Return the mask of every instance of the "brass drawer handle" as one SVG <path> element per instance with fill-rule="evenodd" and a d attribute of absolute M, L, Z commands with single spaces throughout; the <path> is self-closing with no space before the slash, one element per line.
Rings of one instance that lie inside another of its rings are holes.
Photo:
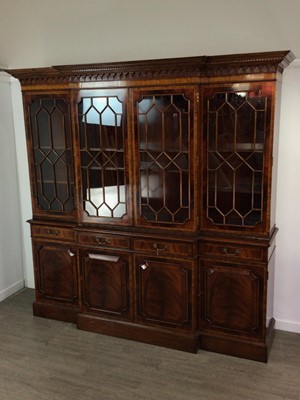
<path fill-rule="evenodd" d="M 120 259 L 120 257 L 116 256 L 112 256 L 104 254 L 98 254 L 88 253 L 89 258 L 92 259 L 102 261 L 109 262 L 113 262 L 115 263 L 119 261 Z"/>
<path fill-rule="evenodd" d="M 95 239 L 96 242 L 101 245 L 106 245 L 110 244 L 110 239 L 96 236 Z"/>
<path fill-rule="evenodd" d="M 47 232 L 47 234 L 52 236 L 56 236 L 60 235 L 60 230 L 55 230 L 55 231 L 48 229 Z"/>
<path fill-rule="evenodd" d="M 230 252 L 229 252 L 227 248 L 223 248 L 223 253 L 229 256 L 239 256 L 240 254 L 240 250 L 238 249 L 234 250 L 236 251 Z"/>
<path fill-rule="evenodd" d="M 160 248 L 158 243 L 153 243 L 153 247 L 156 251 L 156 255 L 158 256 L 160 252 L 162 252 L 168 250 L 168 247 L 169 246 L 165 245 L 161 247 Z"/>

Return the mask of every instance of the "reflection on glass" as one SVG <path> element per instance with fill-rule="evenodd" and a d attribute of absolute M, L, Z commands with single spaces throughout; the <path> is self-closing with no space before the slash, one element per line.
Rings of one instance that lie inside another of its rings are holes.
<path fill-rule="evenodd" d="M 126 213 L 125 198 L 125 186 L 123 185 L 121 186 L 106 186 L 103 191 L 103 188 L 92 188 L 88 189 L 86 193 L 85 204 L 85 211 L 90 215 L 97 215 L 97 210 L 100 217 L 122 217 Z"/>
<path fill-rule="evenodd" d="M 80 135 L 81 170 L 83 191 L 84 209 L 89 216 L 98 217 L 117 218 L 121 218 L 127 213 L 126 206 L 126 183 L 124 153 L 124 138 L 123 105 L 121 101 L 116 97 L 106 97 L 83 98 L 78 107 L 79 117 Z"/>
<path fill-rule="evenodd" d="M 175 223 L 183 223 L 190 218 L 189 202 L 190 196 L 189 165 L 190 119 L 190 103 L 183 94 L 174 95 L 164 94 L 160 95 L 143 96 L 137 104 L 137 115 L 140 157 L 140 178 L 141 214 L 146 220 L 154 222 Z"/>
<path fill-rule="evenodd" d="M 245 226 L 254 226 L 261 221 L 262 216 L 263 168 L 263 155 L 266 124 L 265 120 L 266 116 L 267 98 L 263 97 L 258 93 L 252 92 L 235 92 L 231 93 L 216 93 L 208 102 L 208 168 L 207 191 L 207 215 L 214 224 Z"/>

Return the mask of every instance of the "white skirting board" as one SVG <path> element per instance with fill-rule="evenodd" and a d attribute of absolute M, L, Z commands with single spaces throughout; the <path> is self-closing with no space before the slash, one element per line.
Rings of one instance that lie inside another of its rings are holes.
<path fill-rule="evenodd" d="M 277 319 L 276 317 L 276 321 L 275 328 L 276 330 L 280 330 L 297 333 L 300 333 L 300 323 L 298 322 L 283 320 Z"/>
<path fill-rule="evenodd" d="M 24 280 L 21 280 L 6 288 L 0 291 L 0 302 L 24 288 L 25 285 Z"/>

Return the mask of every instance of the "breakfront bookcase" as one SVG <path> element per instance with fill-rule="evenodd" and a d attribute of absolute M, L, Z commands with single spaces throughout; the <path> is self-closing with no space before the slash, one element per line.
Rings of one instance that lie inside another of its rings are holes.
<path fill-rule="evenodd" d="M 36 298 L 33 305 L 33 315 L 75 323 L 79 329 L 106 334 L 192 352 L 202 349 L 266 362 L 274 333 L 274 320 L 272 312 L 275 239 L 275 200 L 278 111 L 281 72 L 294 58 L 290 51 L 264 53 L 66 66 L 7 71 L 22 83 L 32 198 L 33 217 L 30 221 L 33 247 Z"/>

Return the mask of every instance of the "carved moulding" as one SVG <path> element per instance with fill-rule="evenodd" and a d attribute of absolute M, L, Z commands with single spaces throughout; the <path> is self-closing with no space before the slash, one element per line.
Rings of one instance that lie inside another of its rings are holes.
<path fill-rule="evenodd" d="M 48 84 L 54 84 L 111 81 L 164 79 L 198 77 L 200 78 L 229 75 L 237 75 L 282 72 L 285 67 L 294 59 L 293 53 L 289 51 L 278 51 L 276 52 L 253 53 L 219 56 L 204 56 L 155 60 L 150 60 L 126 62 L 56 66 L 45 68 L 21 69 L 7 70 L 8 73 L 20 80 L 22 85 Z"/>

